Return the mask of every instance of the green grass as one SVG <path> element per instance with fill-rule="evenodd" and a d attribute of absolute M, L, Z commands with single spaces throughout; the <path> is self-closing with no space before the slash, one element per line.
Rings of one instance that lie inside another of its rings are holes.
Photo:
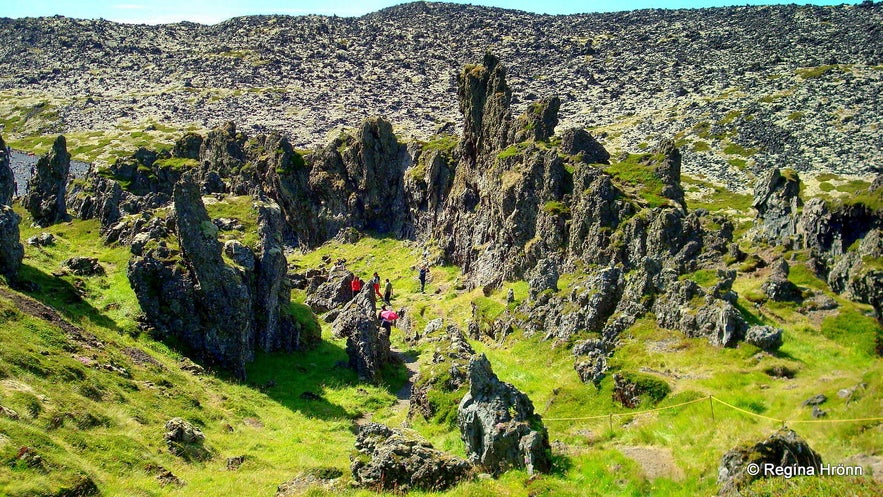
<path fill-rule="evenodd" d="M 742 215 L 749 214 L 753 200 L 752 195 L 735 193 L 729 189 L 699 178 L 683 175 L 682 184 L 686 194 L 686 201 L 689 209 L 703 208 L 712 211 L 730 211 Z M 691 196 L 691 192 L 703 193 Z"/>
<path fill-rule="evenodd" d="M 244 228 L 240 230 L 222 231 L 218 233 L 219 241 L 223 243 L 234 238 L 252 249 L 256 249 L 259 242 L 257 231 L 257 210 L 254 205 L 254 199 L 250 196 L 234 196 L 228 195 L 219 200 L 213 196 L 205 198 L 206 209 L 210 217 L 214 219 L 223 218 L 229 218 L 236 219 Z"/>
<path fill-rule="evenodd" d="M 654 162 L 662 159 L 650 154 L 630 154 L 626 159 L 620 162 L 614 162 L 604 167 L 604 171 L 613 176 L 615 182 L 628 191 L 643 199 L 649 207 L 657 207 L 665 204 L 669 201 L 661 196 L 664 185 L 656 174 Z"/>
<path fill-rule="evenodd" d="M 51 248 L 26 247 L 24 276 L 40 286 L 31 293 L 104 342 L 92 349 L 72 341 L 44 319 L 23 314 L 6 296 L 0 299 L 0 403 L 22 415 L 18 422 L 0 416 L 0 487 L 10 496 L 56 493 L 86 474 L 95 480 L 103 495 L 272 495 L 279 484 L 304 471 L 327 468 L 341 470 L 347 483 L 353 441 L 352 420 L 369 413 L 374 420 L 397 426 L 406 420 L 394 397 L 404 380 L 403 366 L 387 367 L 378 383 L 364 383 L 339 363 L 346 361 L 345 342 L 331 337 L 327 326 L 300 303 L 305 295 L 298 291 L 288 311 L 302 324 L 323 329 L 323 343 L 314 351 L 291 354 L 259 354 L 248 368 L 248 383 L 242 385 L 222 376 L 192 374 L 183 370 L 181 354 L 139 332 L 134 322 L 139 309 L 125 277 L 128 248 L 102 245 L 96 221 L 75 221 L 47 228 L 59 241 Z M 612 369 L 651 387 L 641 409 L 701 400 L 688 405 L 639 415 L 614 403 L 610 374 L 596 388 L 578 380 L 569 347 L 516 331 L 503 341 L 470 342 L 489 357 L 497 376 L 528 394 L 555 442 L 553 474 L 530 479 L 523 471 L 510 471 L 498 479 L 468 481 L 445 493 L 452 496 L 541 495 L 691 496 L 717 493 L 717 469 L 721 456 L 734 446 L 766 438 L 779 424 L 715 405 L 713 418 L 708 394 L 757 414 L 788 420 L 825 460 L 835 463 L 859 454 L 879 454 L 883 447 L 879 423 L 797 424 L 812 417 L 801 401 L 822 392 L 830 399 L 823 407 L 832 419 L 876 417 L 883 392 L 883 364 L 871 349 L 880 326 L 867 315 L 869 309 L 836 296 L 802 264 L 792 264 L 790 279 L 800 286 L 832 295 L 841 310 L 814 320 L 798 313 L 795 304 L 763 304 L 757 308 L 743 297 L 760 287 L 764 275 L 740 275 L 735 284 L 740 309 L 750 321 L 785 328 L 785 341 L 779 353 L 766 355 L 746 343 L 732 349 L 713 348 L 706 340 L 659 328 L 650 314 L 625 331 L 610 362 Z M 366 236 L 354 244 L 327 243 L 313 252 L 290 255 L 290 262 L 304 268 L 323 267 L 322 257 L 347 259 L 347 267 L 368 278 L 374 271 L 394 282 L 396 307 L 405 307 L 415 329 L 439 316 L 465 330 L 474 303 L 484 324 L 515 306 L 505 303 L 509 287 L 519 303 L 528 295 L 525 281 L 508 282 L 495 291 L 465 290 L 458 268 L 433 265 L 425 294 L 420 294 L 415 267 L 424 260 L 439 260 L 435 245 Z M 172 416 L 182 416 L 203 429 L 213 460 L 187 463 L 168 453 L 162 440 L 163 424 Z M 777 480 L 753 484 L 751 492 L 793 495 L 816 493 L 874 495 L 880 487 L 868 480 Z M 411 420 L 409 424 L 437 447 L 462 456 L 465 448 L 451 420 L 462 391 L 439 394 L 435 401 L 446 406 L 433 421 Z M 631 446 L 669 450 L 681 476 L 648 480 L 637 462 L 624 455 Z M 90 278 L 50 275 L 71 252 L 100 258 L 108 275 Z M 227 197 L 206 206 L 212 214 L 251 223 L 254 212 L 249 197 Z M 404 343 L 404 330 L 393 329 L 393 344 L 415 357 L 422 371 L 430 370 L 437 342 Z M 46 473 L 13 461 L 22 446 L 34 448 L 53 471 Z M 161 487 L 154 467 L 164 466 L 188 484 L 181 488 Z M 714 284 L 716 272 L 702 269 L 687 276 L 703 286 Z M 586 275 L 566 272 L 560 277 L 561 295 Z M 223 471 L 225 458 L 246 455 L 246 463 L 237 471 Z M 782 366 L 794 372 L 792 379 L 774 378 L 767 371 Z M 22 211 L 24 236 L 39 233 Z M 835 393 L 865 383 L 847 401 Z M 343 495 L 377 495 L 370 491 L 345 488 Z M 106 369 L 109 363 L 126 369 L 128 376 Z M 330 495 L 328 491 L 313 488 L 308 495 Z M 151 358 L 135 361 L 134 349 Z"/>

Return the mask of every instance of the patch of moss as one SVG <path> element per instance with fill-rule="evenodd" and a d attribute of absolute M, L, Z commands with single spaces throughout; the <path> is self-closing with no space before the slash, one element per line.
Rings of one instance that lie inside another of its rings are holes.
<path fill-rule="evenodd" d="M 563 203 L 559 201 L 549 201 L 544 204 L 543 209 L 544 212 L 555 215 L 570 215 L 570 209 Z"/>
<path fill-rule="evenodd" d="M 750 157 L 758 153 L 759 149 L 749 147 L 745 147 L 736 143 L 729 143 L 724 147 L 723 152 L 729 155 L 739 155 L 745 157 Z"/>
<path fill-rule="evenodd" d="M 805 80 L 818 78 L 831 71 L 836 70 L 840 72 L 844 72 L 844 69 L 838 65 L 821 65 L 821 66 L 801 68 L 795 69 L 795 74 Z"/>
<path fill-rule="evenodd" d="M 692 146 L 692 150 L 695 152 L 701 152 L 708 151 L 712 148 L 710 146 L 707 142 L 701 141 L 695 141 Z"/>
<path fill-rule="evenodd" d="M 155 160 L 154 164 L 160 168 L 166 168 L 179 171 L 196 167 L 199 165 L 198 161 L 194 159 L 184 158 L 167 158 Z"/>

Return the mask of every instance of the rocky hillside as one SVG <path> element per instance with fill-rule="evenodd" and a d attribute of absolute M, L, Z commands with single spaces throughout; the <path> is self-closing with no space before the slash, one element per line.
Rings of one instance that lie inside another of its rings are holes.
<path fill-rule="evenodd" d="M 251 132 L 267 129 L 283 131 L 297 148 L 324 142 L 329 131 L 355 127 L 367 116 L 383 114 L 402 136 L 425 138 L 447 123 L 458 123 L 454 76 L 458 68 L 491 50 L 508 63 L 510 87 L 523 98 L 512 103 L 518 113 L 536 99 L 558 93 L 562 101 L 561 126 L 591 128 L 608 150 L 639 149 L 655 144 L 659 136 L 674 136 L 684 155 L 685 173 L 706 175 L 745 192 L 749 184 L 745 179 L 770 166 L 787 166 L 803 171 L 866 175 L 883 166 L 879 95 L 883 74 L 883 7 L 880 3 L 823 7 L 793 5 L 553 16 L 475 6 L 420 2 L 401 5 L 358 18 L 265 16 L 237 18 L 210 26 L 187 23 L 151 26 L 62 18 L 0 19 L 0 115 L 4 135 L 11 143 L 41 134 L 108 129 L 124 125 L 141 130 L 167 125 L 207 129 L 232 119 Z"/>

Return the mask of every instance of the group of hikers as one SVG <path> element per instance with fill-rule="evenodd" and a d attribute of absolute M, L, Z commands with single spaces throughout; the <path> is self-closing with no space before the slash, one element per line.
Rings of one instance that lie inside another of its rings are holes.
<path fill-rule="evenodd" d="M 372 287 L 373 291 L 383 302 L 378 316 L 381 326 L 389 332 L 391 328 L 399 317 L 401 313 L 390 310 L 387 306 L 391 306 L 391 301 L 393 294 L 393 285 L 387 277 L 383 286 L 383 293 L 381 293 L 381 280 L 378 273 L 374 272 L 371 279 L 366 284 Z M 362 289 L 366 283 L 362 281 L 358 275 L 354 275 L 350 283 L 352 293 L 350 298 L 354 298 Z M 418 270 L 418 279 L 420 282 L 420 292 L 424 294 L 428 268 L 426 264 L 422 264 Z"/>

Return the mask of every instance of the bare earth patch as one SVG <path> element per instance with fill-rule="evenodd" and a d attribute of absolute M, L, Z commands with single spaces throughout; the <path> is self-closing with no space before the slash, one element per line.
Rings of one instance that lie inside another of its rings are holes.
<path fill-rule="evenodd" d="M 662 477 L 677 481 L 684 479 L 684 472 L 676 464 L 671 449 L 667 448 L 644 446 L 620 446 L 616 448 L 627 457 L 633 460 L 639 464 L 645 476 L 650 480 Z"/>

